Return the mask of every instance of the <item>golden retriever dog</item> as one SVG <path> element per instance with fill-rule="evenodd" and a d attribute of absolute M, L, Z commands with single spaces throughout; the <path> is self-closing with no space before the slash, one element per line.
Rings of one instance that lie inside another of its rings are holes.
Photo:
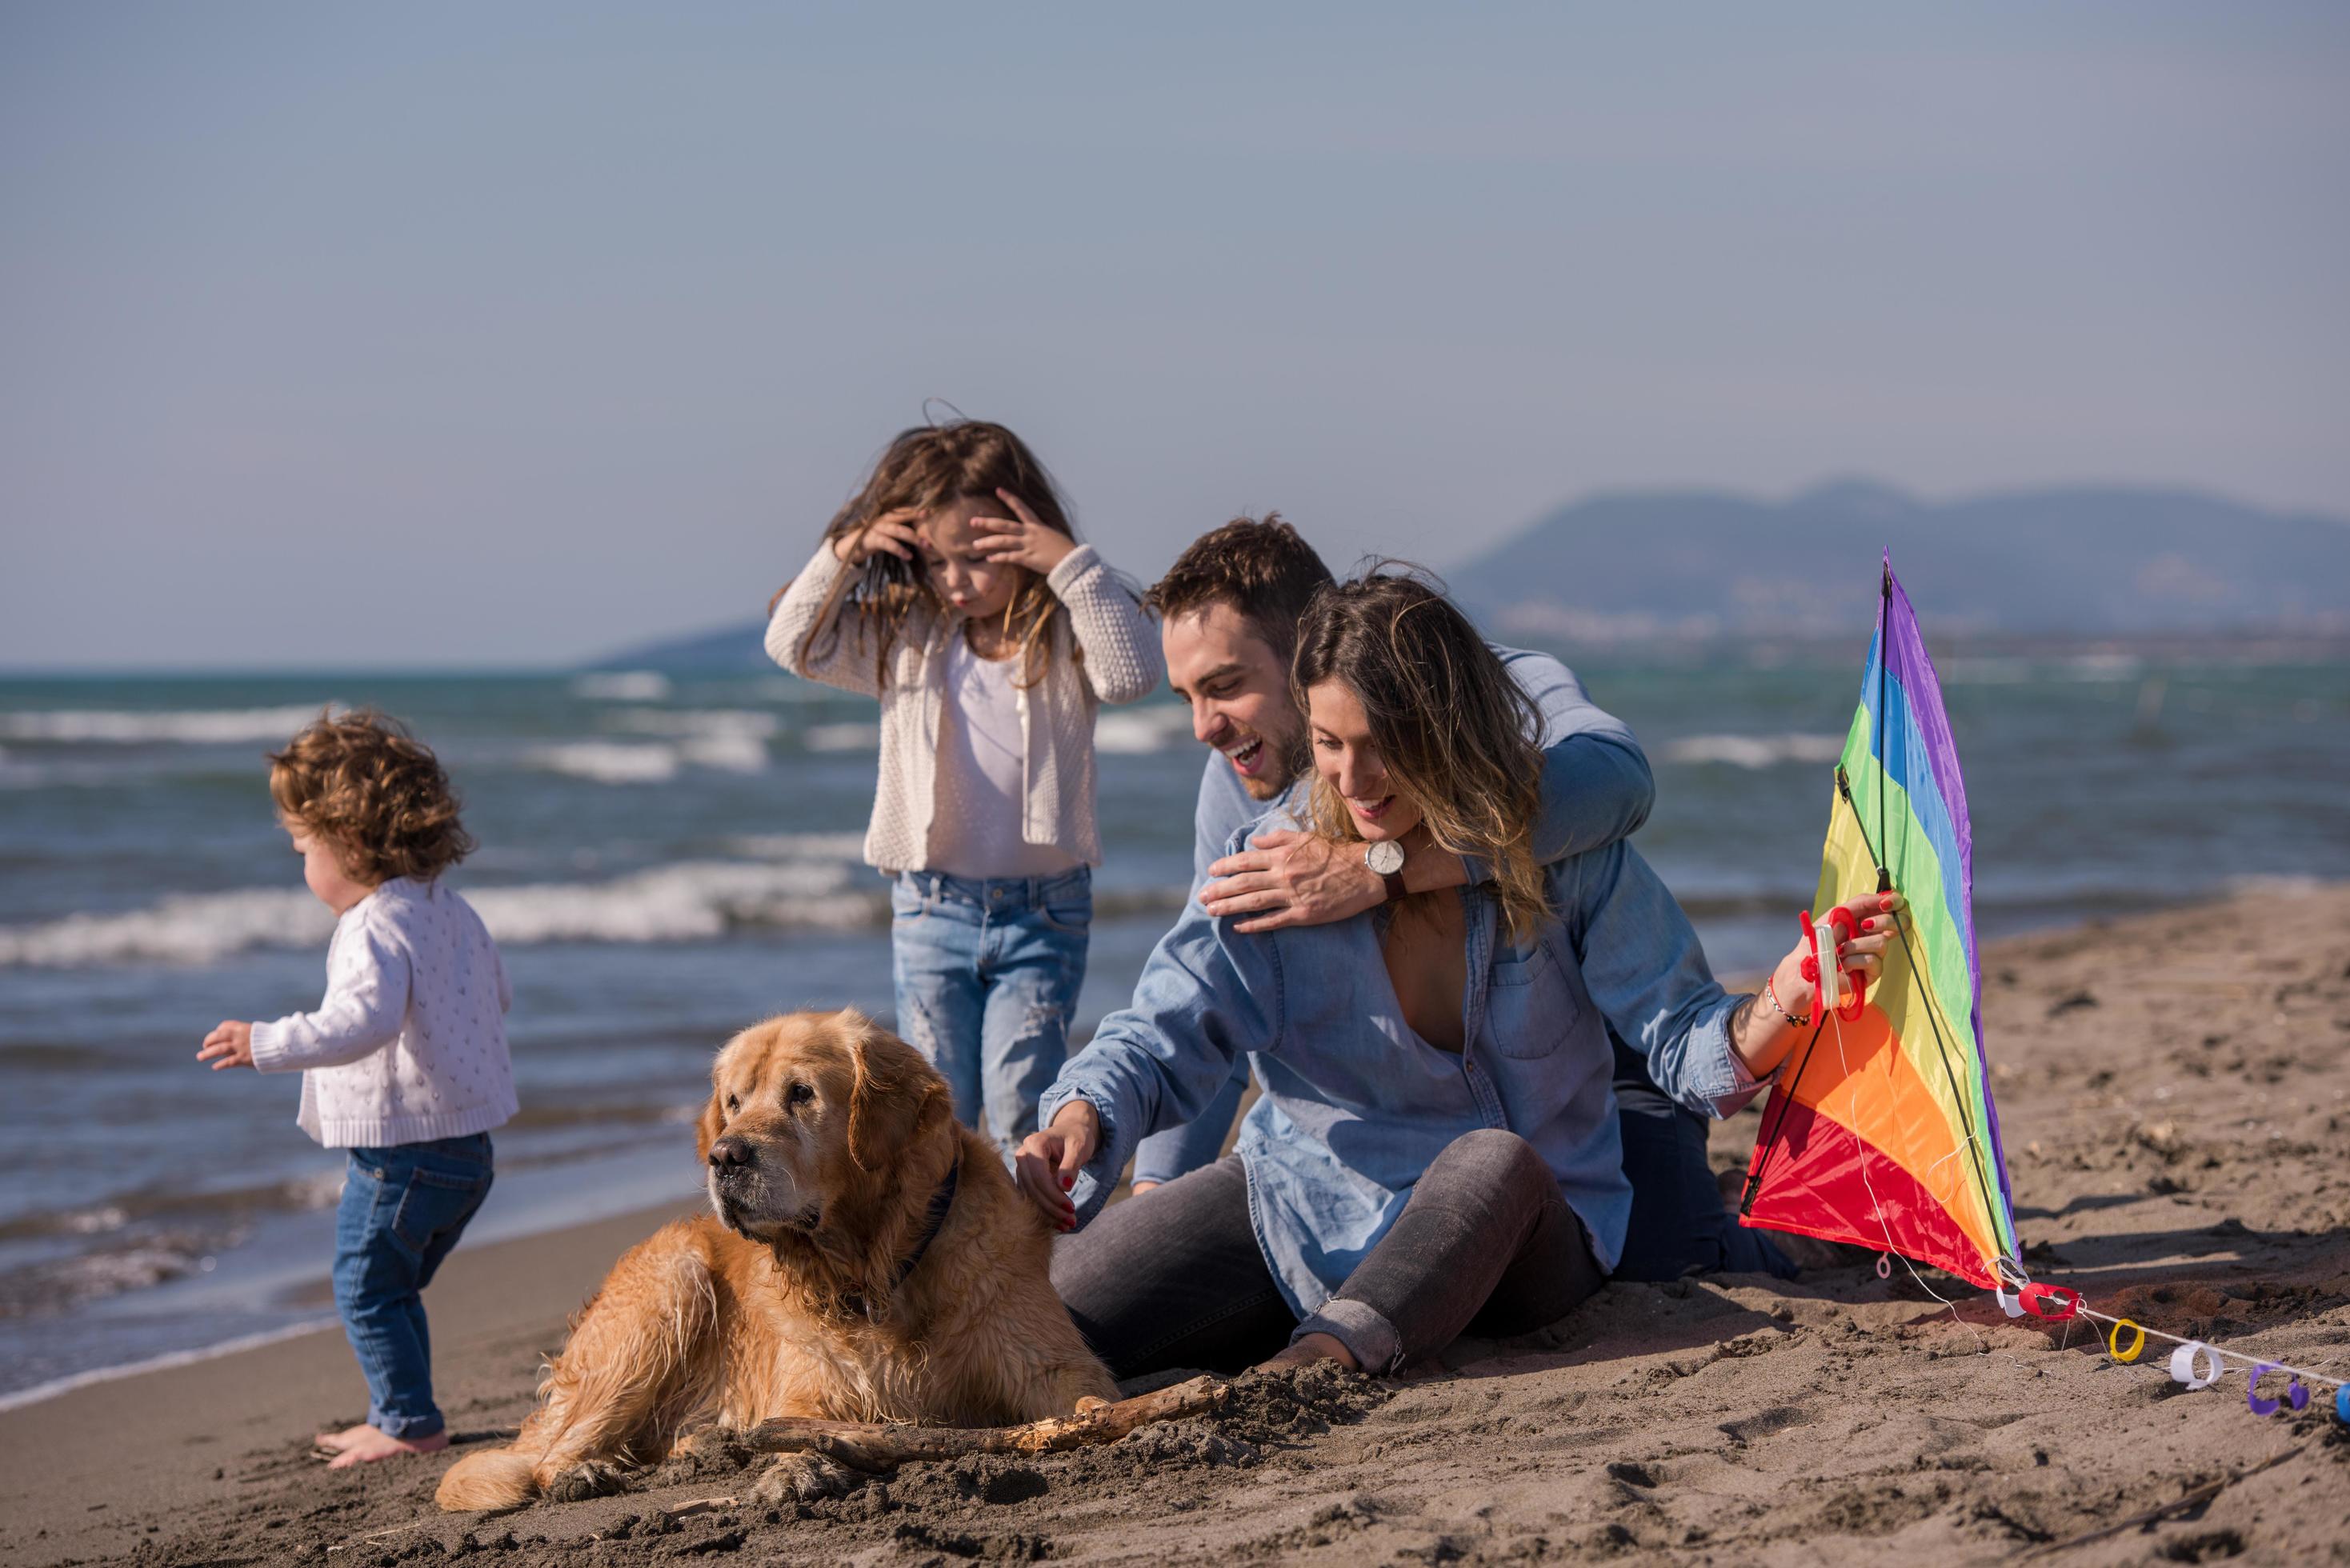
<path fill-rule="evenodd" d="M 998 1426 L 1074 1413 L 1081 1398 L 1118 1397 L 1107 1369 L 1090 1353 L 1048 1280 L 1052 1233 L 1039 1209 L 1020 1196 L 992 1145 L 953 1120 L 949 1086 L 913 1048 L 855 1012 L 781 1015 L 740 1033 L 719 1052 L 698 1136 L 713 1214 L 672 1222 L 623 1255 L 580 1314 L 514 1445 L 462 1459 L 441 1480 L 436 1501 L 449 1511 L 511 1507 L 540 1495 L 574 1499 L 614 1489 L 621 1468 L 658 1462 L 687 1431 L 710 1423 L 740 1429 L 774 1417 Z M 797 1457 L 771 1469 L 759 1492 L 805 1493 L 816 1484 Z"/>

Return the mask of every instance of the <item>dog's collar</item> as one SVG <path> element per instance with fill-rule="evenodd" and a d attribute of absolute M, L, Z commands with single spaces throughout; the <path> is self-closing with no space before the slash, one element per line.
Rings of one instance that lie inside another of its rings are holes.
<path fill-rule="evenodd" d="M 941 1230 L 952 1206 L 959 1187 L 960 1154 L 932 1194 L 927 1210 L 924 1227 L 911 1251 L 899 1262 L 890 1284 L 889 1294 L 892 1298 L 916 1268 Z M 873 1303 L 858 1293 L 843 1293 L 837 1301 L 843 1316 L 863 1316 L 870 1323 L 879 1321 Z"/>

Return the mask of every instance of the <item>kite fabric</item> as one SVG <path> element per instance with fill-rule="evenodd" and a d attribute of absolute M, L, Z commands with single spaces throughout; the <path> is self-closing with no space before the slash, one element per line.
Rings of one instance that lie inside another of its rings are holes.
<path fill-rule="evenodd" d="M 1818 1006 L 1816 1026 L 1781 1069 L 1749 1168 L 1741 1221 L 1899 1254 L 1936 1265 L 1989 1290 L 2002 1287 L 2001 1261 L 2017 1259 L 2012 1204 L 1981 1040 L 1979 974 L 1971 903 L 1971 836 L 1962 778 L 1938 683 L 1909 604 L 1886 560 L 1877 627 L 1856 711 L 1839 763 L 1814 910 L 1822 918 L 1835 905 L 1890 888 L 1908 901 L 1900 930 L 1858 1021 L 1843 1021 Z"/>

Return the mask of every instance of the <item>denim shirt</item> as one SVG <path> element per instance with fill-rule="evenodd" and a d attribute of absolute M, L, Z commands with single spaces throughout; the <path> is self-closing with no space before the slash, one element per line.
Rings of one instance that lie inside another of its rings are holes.
<path fill-rule="evenodd" d="M 1691 1108 L 1722 1116 L 1742 1106 L 1760 1086 L 1730 1048 L 1727 1025 L 1737 999 L 1724 995 L 1677 902 L 1634 849 L 1618 841 L 1544 867 L 1552 913 L 1523 942 L 1511 943 L 1490 889 L 1461 888 L 1466 948 L 1462 1053 L 1430 1047 L 1405 1022 L 1386 970 L 1377 910 L 1329 924 L 1243 935 L 1192 903 L 1149 958 L 1130 1006 L 1105 1019 L 1087 1048 L 1067 1063 L 1038 1106 L 1041 1126 L 1074 1097 L 1090 1101 L 1102 1120 L 1101 1146 L 1072 1191 L 1081 1224 L 1098 1212 L 1141 1137 L 1195 1118 L 1224 1083 L 1240 1054 L 1252 1052 L 1263 1093 L 1244 1120 L 1240 1141 L 1256 1241 L 1289 1305 L 1302 1317 L 1318 1309 L 1389 1229 L 1421 1172 L 1458 1136 L 1485 1127 L 1517 1132 L 1548 1162 L 1604 1270 L 1620 1256 L 1630 1207 L 1615 1114 L 1610 1027 L 1645 1057 L 1661 1087 Z M 1295 823 L 1276 812 L 1232 836 L 1233 851 L 1253 833 Z"/>

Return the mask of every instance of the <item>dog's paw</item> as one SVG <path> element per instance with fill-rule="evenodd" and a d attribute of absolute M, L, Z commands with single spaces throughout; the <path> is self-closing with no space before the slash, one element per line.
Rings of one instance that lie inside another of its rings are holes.
<path fill-rule="evenodd" d="M 544 1494 L 549 1501 L 573 1502 L 614 1493 L 623 1490 L 627 1480 L 624 1472 L 617 1467 L 602 1461 L 588 1460 L 556 1475 L 547 1484 Z"/>
<path fill-rule="evenodd" d="M 856 1487 L 864 1477 L 831 1459 L 816 1454 L 797 1453 L 778 1456 L 760 1476 L 752 1488 L 751 1501 L 756 1507 L 777 1508 L 844 1495 Z"/>

